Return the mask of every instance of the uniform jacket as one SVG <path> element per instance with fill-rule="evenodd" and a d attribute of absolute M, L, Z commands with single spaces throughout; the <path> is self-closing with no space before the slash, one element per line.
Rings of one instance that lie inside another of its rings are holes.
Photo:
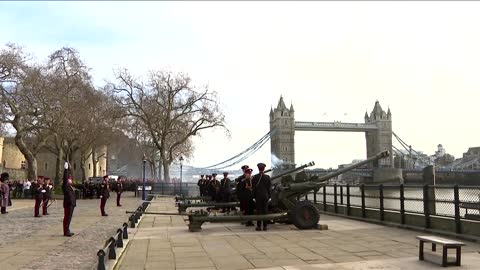
<path fill-rule="evenodd" d="M 271 181 L 270 176 L 262 173 L 258 174 L 256 174 L 253 178 L 253 193 L 256 200 L 268 200 L 271 196 L 270 197 L 271 185 Z"/>
<path fill-rule="evenodd" d="M 104 199 L 108 199 L 110 195 L 108 187 L 108 185 L 104 184 L 102 184 L 101 191 L 101 197 L 102 195 Z"/>
<path fill-rule="evenodd" d="M 73 188 L 68 182 L 68 169 L 65 169 L 64 172 L 63 179 L 62 190 L 64 194 L 64 198 L 63 205 L 65 207 L 71 207 L 69 206 L 75 207 L 76 205 L 76 199 L 75 192 Z"/>
<path fill-rule="evenodd" d="M 10 190 L 8 184 L 0 182 L 0 192 L 1 196 L 0 201 L 0 206 L 2 207 L 6 207 L 8 206 L 9 196 L 9 192 Z"/>
<path fill-rule="evenodd" d="M 225 178 L 220 181 L 220 192 L 223 193 L 230 193 L 231 191 L 231 180 L 229 178 Z"/>

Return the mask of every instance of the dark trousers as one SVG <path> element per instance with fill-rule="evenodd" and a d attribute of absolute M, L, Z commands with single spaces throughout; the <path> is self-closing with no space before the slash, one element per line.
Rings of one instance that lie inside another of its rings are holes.
<path fill-rule="evenodd" d="M 73 214 L 74 208 L 73 206 L 64 206 L 64 211 L 63 228 L 63 232 L 65 236 L 68 233 L 70 233 L 70 229 L 69 228 Z"/>
<path fill-rule="evenodd" d="M 222 196 L 222 202 L 226 203 L 230 202 L 230 193 L 228 192 L 224 192 Z M 223 210 L 224 212 L 228 210 L 229 211 L 231 210 L 230 207 L 223 207 Z"/>
<path fill-rule="evenodd" d="M 6 214 L 6 207 L 2 206 L 1 208 L 1 212 L 2 214 Z"/>
<path fill-rule="evenodd" d="M 117 194 L 117 206 L 121 206 L 120 203 L 121 194 L 119 191 Z"/>
<path fill-rule="evenodd" d="M 268 214 L 268 200 L 262 199 L 256 199 L 255 205 L 256 207 L 256 214 L 259 215 L 264 215 Z M 257 227 L 261 227 L 263 222 L 263 227 L 266 228 L 267 226 L 268 221 L 266 220 L 258 220 L 257 223 Z"/>
<path fill-rule="evenodd" d="M 101 200 L 100 208 L 102 216 L 103 215 L 105 215 L 105 207 L 107 199 L 108 198 L 102 197 Z"/>
<path fill-rule="evenodd" d="M 49 199 L 50 198 L 44 198 L 43 201 L 42 209 L 43 215 L 47 215 L 47 210 Z"/>
<path fill-rule="evenodd" d="M 35 200 L 34 213 L 35 217 L 41 216 L 39 214 L 39 212 L 41 202 L 41 198 L 37 196 L 36 198 L 35 196 Z"/>

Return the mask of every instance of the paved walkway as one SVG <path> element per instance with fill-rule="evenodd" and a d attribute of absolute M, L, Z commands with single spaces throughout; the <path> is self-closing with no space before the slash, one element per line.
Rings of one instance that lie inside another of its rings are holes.
<path fill-rule="evenodd" d="M 104 244 L 107 239 L 112 236 L 121 225 L 128 220 L 128 216 L 124 211 L 128 209 L 135 210 L 140 203 L 139 199 L 133 197 L 133 193 L 125 193 L 122 199 L 122 207 L 116 207 L 116 198 L 111 197 L 107 202 L 106 210 L 109 215 L 108 217 L 101 217 L 99 208 L 100 200 L 96 199 L 90 200 L 77 200 L 77 206 L 74 211 L 71 229 L 75 234 L 72 238 L 63 237 L 62 223 L 63 217 L 63 203 L 60 199 L 49 207 L 50 215 L 39 218 L 33 218 L 34 200 L 13 200 L 14 207 L 8 209 L 9 214 L 0 216 L 0 269 L 4 270 L 17 269 L 43 269 L 47 270 L 62 269 L 95 269 L 97 260 L 96 253 Z"/>
<path fill-rule="evenodd" d="M 230 270 L 268 268 L 274 270 L 315 269 L 337 269 L 341 270 L 352 269 L 438 269 L 442 267 L 431 263 L 418 261 L 418 244 L 414 236 L 425 234 L 417 232 L 388 227 L 331 216 L 322 215 L 320 224 L 328 224 L 329 230 L 313 230 L 301 231 L 292 226 L 276 224 L 271 226 L 268 232 L 257 232 L 251 227 L 247 228 L 238 224 L 203 224 L 203 231 L 198 233 L 189 233 L 182 216 L 147 216 L 142 219 L 138 230 L 128 246 L 117 266 L 118 270 L 155 269 L 190 269 L 194 270 L 207 269 Z M 463 250 L 462 267 L 454 269 L 480 269 L 479 244 L 468 243 Z M 167 211 L 176 212 L 172 198 L 158 198 L 147 211 Z"/>

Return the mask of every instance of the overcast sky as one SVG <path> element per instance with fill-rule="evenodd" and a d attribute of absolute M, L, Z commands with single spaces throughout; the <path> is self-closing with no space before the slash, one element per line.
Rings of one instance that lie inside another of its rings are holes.
<path fill-rule="evenodd" d="M 211 89 L 217 91 L 231 134 L 227 139 L 223 131 L 205 132 L 196 141 L 194 159 L 187 161 L 188 165 L 205 166 L 222 161 L 242 151 L 262 137 L 269 129 L 268 115 L 271 105 L 276 105 L 281 94 L 288 106 L 293 103 L 297 121 L 327 121 L 362 122 L 366 110 L 370 113 L 376 100 L 386 109 L 391 107 L 394 131 L 414 148 L 432 154 L 441 142 L 448 152 L 459 158 L 469 147 L 480 145 L 478 117 L 480 113 L 480 2 L 254 2 L 160 2 L 0 2 L 0 43 L 15 42 L 23 45 L 39 59 L 44 59 L 51 52 L 63 46 L 75 47 L 93 71 L 95 82 L 100 86 L 111 77 L 113 67 L 125 67 L 140 75 L 151 69 L 164 68 L 187 72 L 198 85 L 208 84 Z M 315 161 L 319 167 L 332 167 L 366 157 L 365 135 L 360 133 L 296 132 L 296 163 Z M 244 163 L 252 165 L 261 161 L 270 164 L 270 143 Z"/>

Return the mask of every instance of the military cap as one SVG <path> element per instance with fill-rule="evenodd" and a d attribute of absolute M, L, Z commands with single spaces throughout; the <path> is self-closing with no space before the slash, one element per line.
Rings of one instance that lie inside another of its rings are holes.
<path fill-rule="evenodd" d="M 252 173 L 253 171 L 253 170 L 249 168 L 245 170 L 245 173 Z"/>
<path fill-rule="evenodd" d="M 104 177 L 103 175 L 103 179 L 108 179 L 109 177 L 109 175 L 105 175 Z"/>
<path fill-rule="evenodd" d="M 217 174 L 215 173 L 213 173 L 212 176 L 213 177 L 217 176 Z"/>
<path fill-rule="evenodd" d="M 223 175 L 228 175 L 230 173 L 226 172 L 223 172 Z"/>
<path fill-rule="evenodd" d="M 241 167 L 242 171 L 244 171 L 250 167 L 248 165 L 244 165 Z"/>
<path fill-rule="evenodd" d="M 261 169 L 263 168 L 263 169 L 267 166 L 263 163 L 258 163 L 257 166 L 260 170 Z"/>
<path fill-rule="evenodd" d="M 200 174 L 200 177 L 204 177 L 203 173 L 201 176 Z"/>

